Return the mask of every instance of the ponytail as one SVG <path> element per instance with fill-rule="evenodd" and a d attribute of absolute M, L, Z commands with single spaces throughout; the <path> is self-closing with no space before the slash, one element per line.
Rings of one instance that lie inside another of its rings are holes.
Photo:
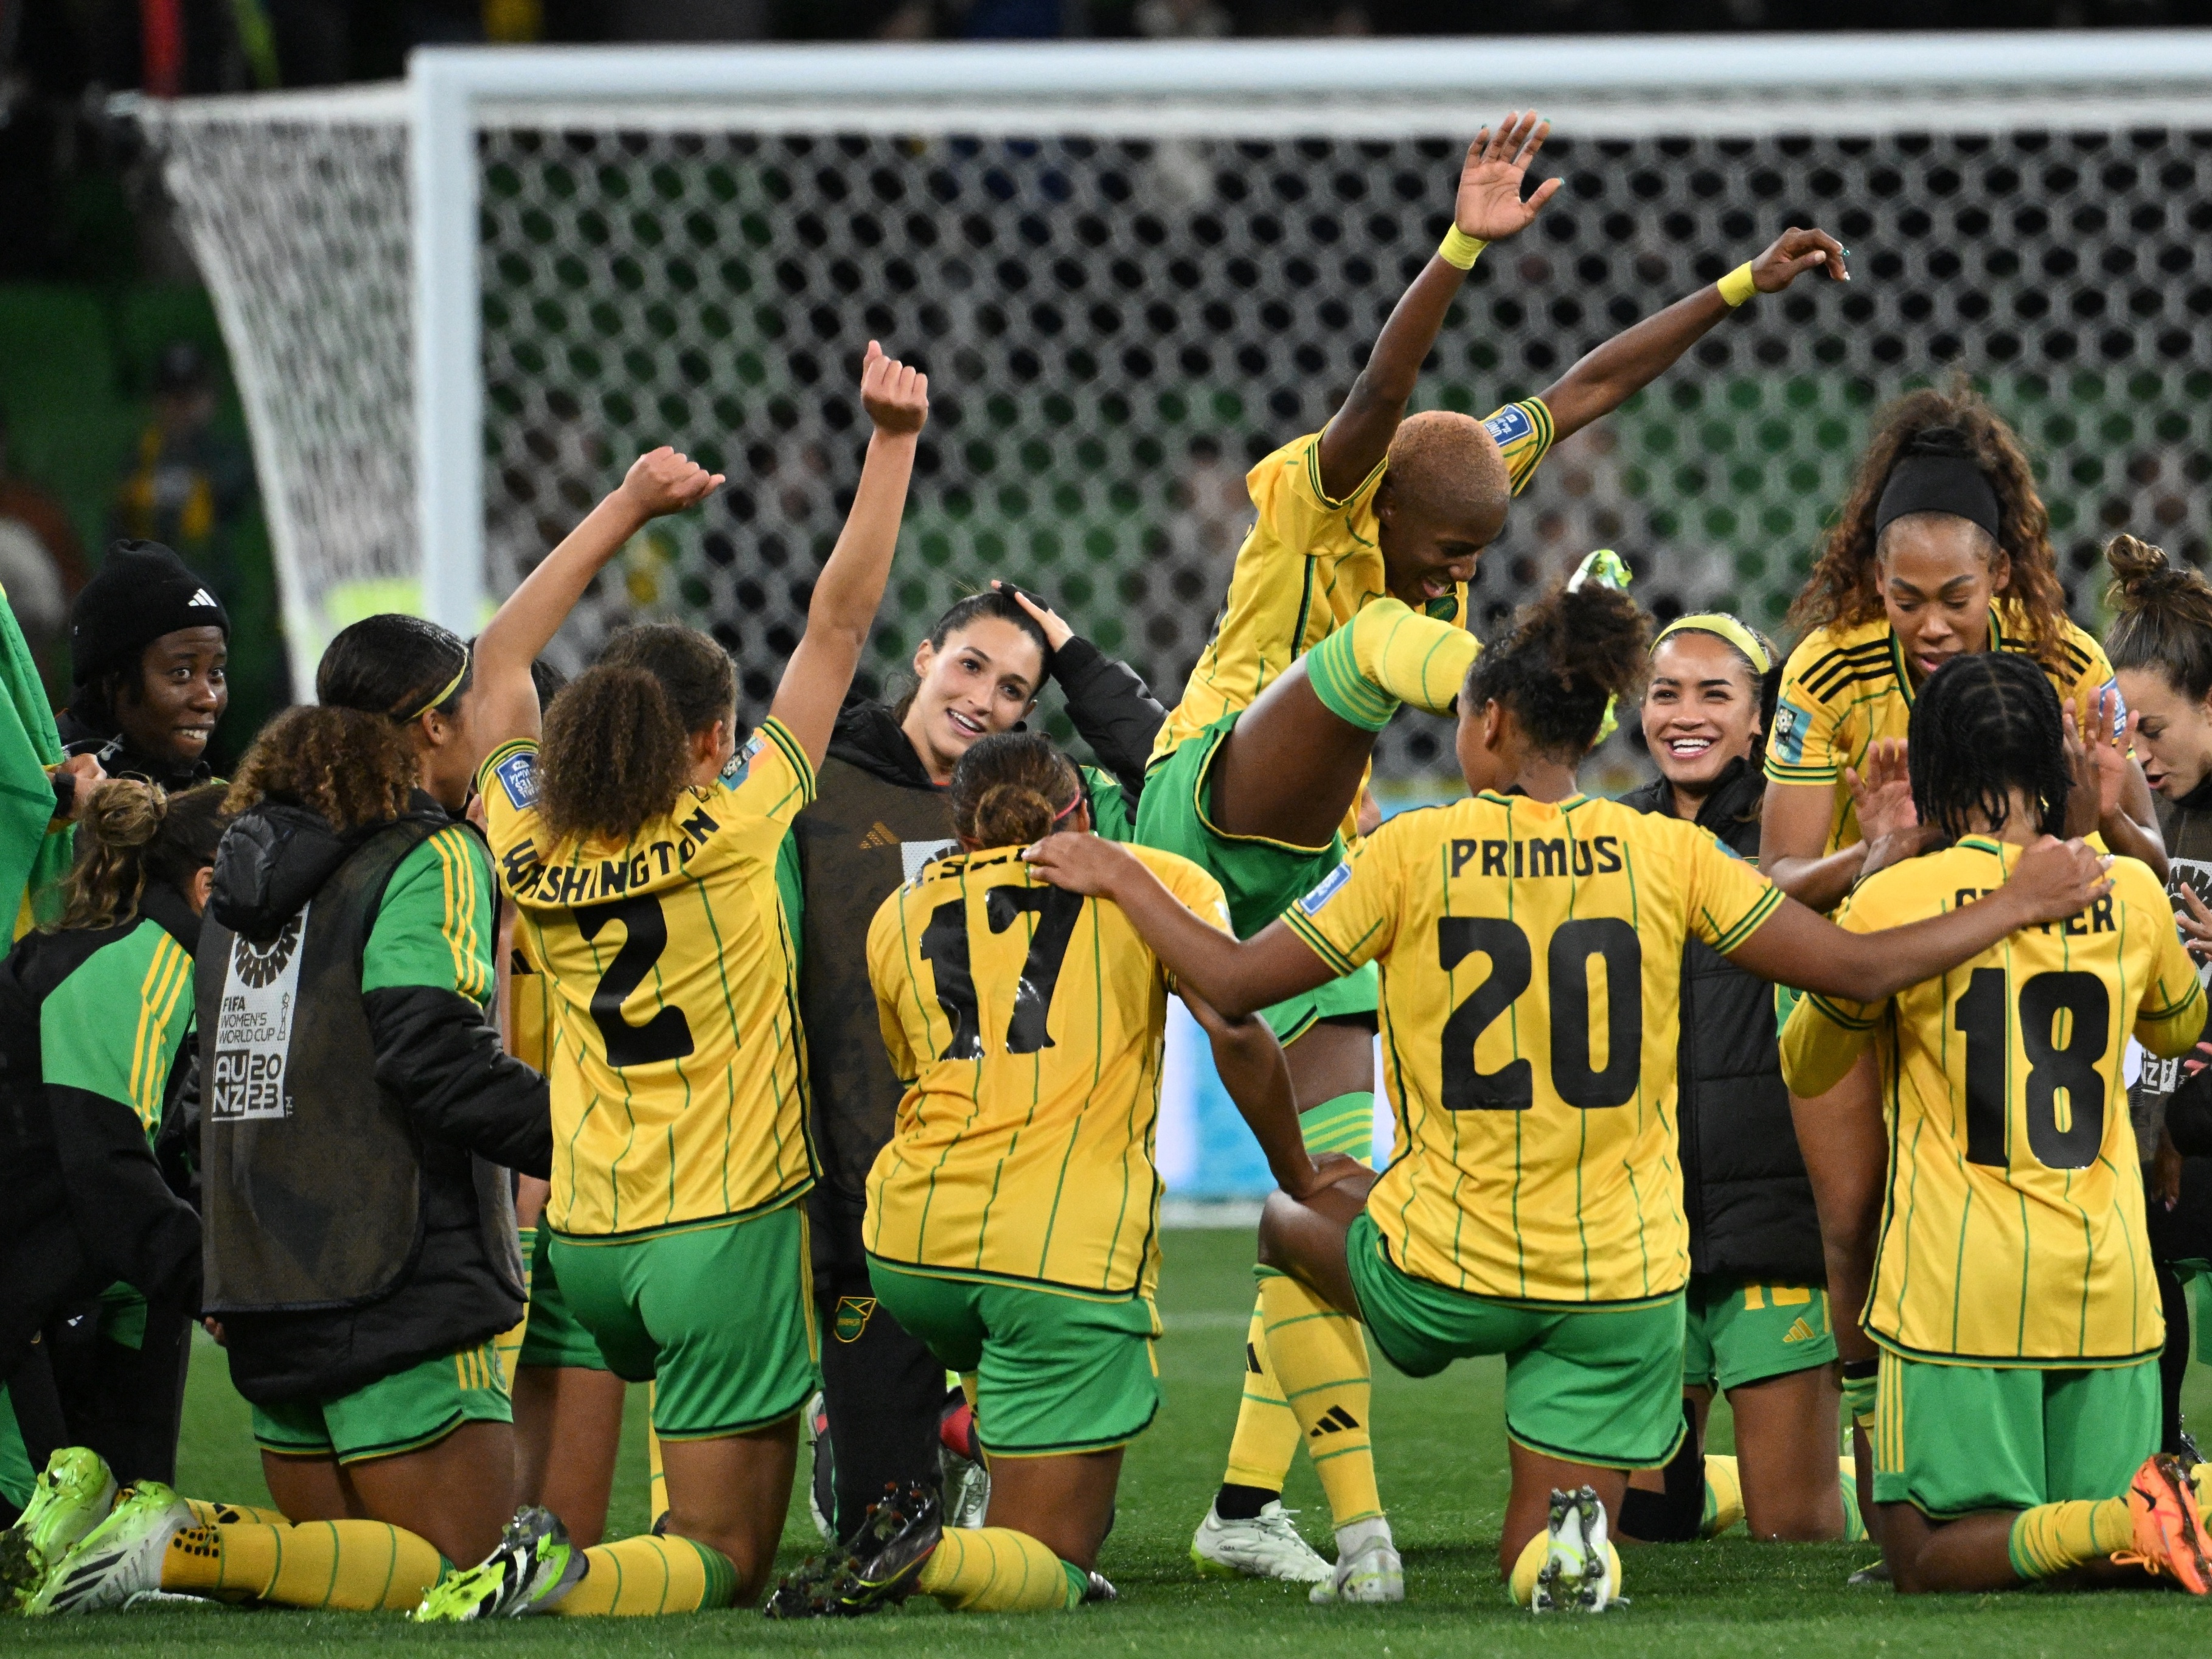
<path fill-rule="evenodd" d="M 1007 732 L 985 737 L 970 748 L 956 766 L 951 787 L 955 830 L 963 842 L 978 848 L 1030 844 L 1065 826 L 1083 796 L 1081 779 L 1066 757 L 1042 733 Z"/>
<path fill-rule="evenodd" d="M 183 888 L 197 871 L 212 863 L 223 826 L 224 786 L 206 785 L 171 796 L 155 784 L 120 778 L 102 783 L 91 792 L 79 822 L 80 850 L 77 862 L 63 883 L 64 909 L 56 927 L 63 930 L 106 928 L 136 914 L 149 880 Z"/>
<path fill-rule="evenodd" d="M 2105 644 L 2114 669 L 2155 669 L 2192 701 L 2202 702 L 2212 694 L 2212 583 L 2193 568 L 2171 562 L 2164 550 L 2130 535 L 2116 536 L 2105 552 L 2114 579 L 2106 598 L 2117 615 Z"/>

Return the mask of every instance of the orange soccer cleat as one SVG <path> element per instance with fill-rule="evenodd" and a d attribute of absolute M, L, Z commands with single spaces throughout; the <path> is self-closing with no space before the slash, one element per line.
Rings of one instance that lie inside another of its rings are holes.
<path fill-rule="evenodd" d="M 2116 1562 L 2138 1562 L 2153 1574 L 2170 1576 L 2189 1593 L 2202 1596 L 2212 1591 L 2212 1560 L 2208 1560 L 2192 1485 L 2175 1458 L 2162 1452 L 2148 1459 L 2130 1482 L 2127 1499 L 2134 1530 L 2134 1550 L 2114 1554 Z"/>

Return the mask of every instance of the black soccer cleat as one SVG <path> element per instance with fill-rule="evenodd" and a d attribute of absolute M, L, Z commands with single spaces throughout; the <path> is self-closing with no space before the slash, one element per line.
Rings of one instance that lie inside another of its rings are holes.
<path fill-rule="evenodd" d="M 944 1531 L 942 1506 L 939 1493 L 916 1482 L 902 1488 L 894 1483 L 886 1486 L 884 1497 L 870 1506 L 866 1521 L 853 1543 L 844 1571 L 828 1591 L 834 1612 L 847 1616 L 861 1616 L 901 1602 L 915 1589 L 924 1565 L 941 1541 Z"/>

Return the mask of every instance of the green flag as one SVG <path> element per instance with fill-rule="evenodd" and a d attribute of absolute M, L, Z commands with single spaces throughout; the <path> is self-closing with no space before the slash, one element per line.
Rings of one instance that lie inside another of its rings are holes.
<path fill-rule="evenodd" d="M 58 905 L 58 884 L 69 867 L 74 850 L 74 831 L 66 828 L 49 833 L 56 803 L 49 771 L 64 758 L 54 720 L 34 659 L 0 590 L 0 914 L 15 917 L 11 936 L 19 937 Z"/>

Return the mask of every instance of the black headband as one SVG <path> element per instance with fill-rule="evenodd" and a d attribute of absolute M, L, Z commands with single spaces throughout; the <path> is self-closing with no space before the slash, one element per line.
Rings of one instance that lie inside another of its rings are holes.
<path fill-rule="evenodd" d="M 1965 519 L 1979 526 L 1995 540 L 2000 540 L 2001 509 L 1995 488 L 1966 449 L 1964 436 L 1950 428 L 1937 428 L 1917 434 L 1905 454 L 1893 465 L 1878 501 L 1874 528 L 1877 539 L 1891 522 L 1905 515 L 1921 513 L 1939 513 Z"/>

